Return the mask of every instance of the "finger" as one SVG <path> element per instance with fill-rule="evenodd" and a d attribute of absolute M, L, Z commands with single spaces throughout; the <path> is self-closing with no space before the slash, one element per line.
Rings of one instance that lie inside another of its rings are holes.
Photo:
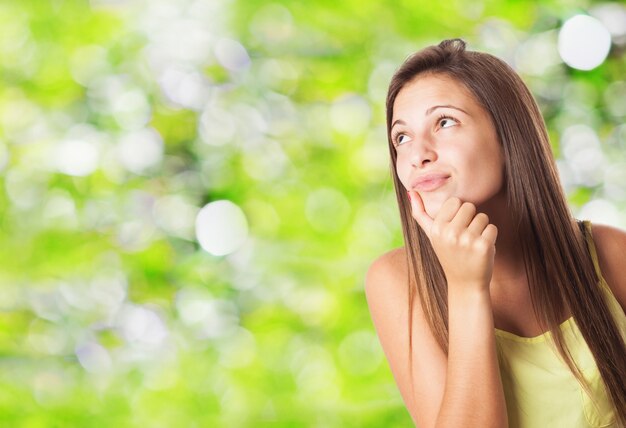
<path fill-rule="evenodd" d="M 446 223 L 451 221 L 455 216 L 460 208 L 462 203 L 460 199 L 456 197 L 451 197 L 444 202 L 441 207 L 434 220 L 440 223 Z"/>
<path fill-rule="evenodd" d="M 453 219 L 450 222 L 453 227 L 459 229 L 466 229 L 473 219 L 476 214 L 476 208 L 474 204 L 466 202 L 461 205 Z"/>
<path fill-rule="evenodd" d="M 483 213 L 476 214 L 467 228 L 469 232 L 473 235 L 482 235 L 485 228 L 489 223 L 489 219 L 487 215 Z"/>
<path fill-rule="evenodd" d="M 492 244 L 494 246 L 497 238 L 498 231 L 496 226 L 492 224 L 488 224 L 482 233 L 482 237 Z"/>
<path fill-rule="evenodd" d="M 412 211 L 412 216 L 426 233 L 430 237 L 430 231 L 432 227 L 433 220 L 428 214 L 425 210 L 424 206 L 423 201 L 418 193 L 410 190 L 411 191 L 407 191 L 410 200 Z"/>

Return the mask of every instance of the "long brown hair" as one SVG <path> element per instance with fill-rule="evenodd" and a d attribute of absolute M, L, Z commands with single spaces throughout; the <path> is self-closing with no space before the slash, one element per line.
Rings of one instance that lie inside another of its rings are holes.
<path fill-rule="evenodd" d="M 419 75 L 438 74 L 453 78 L 467 88 L 490 115 L 503 149 L 505 161 L 504 183 L 508 206 L 523 255 L 533 310 L 541 327 L 551 332 L 557 350 L 574 375 L 587 391 L 587 386 L 566 345 L 559 324 L 570 311 L 595 360 L 621 423 L 626 424 L 626 347 L 598 284 L 599 280 L 584 239 L 569 211 L 560 183 L 543 118 L 531 93 L 516 72 L 503 61 L 489 54 L 467 50 L 463 39 L 451 39 L 426 48 L 410 56 L 395 73 L 390 84 L 386 104 L 388 137 L 393 181 L 399 206 L 409 268 L 409 351 L 412 355 L 412 308 L 417 294 L 431 329 L 441 348 L 447 353 L 448 339 L 447 285 L 444 273 L 428 238 L 412 217 L 410 204 L 405 190 L 396 173 L 396 153 L 392 143 L 390 133 L 394 102 L 401 89 Z"/>

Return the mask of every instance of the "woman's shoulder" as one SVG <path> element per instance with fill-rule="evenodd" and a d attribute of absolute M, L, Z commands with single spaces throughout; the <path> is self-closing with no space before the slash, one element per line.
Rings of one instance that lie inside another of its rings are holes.
<path fill-rule="evenodd" d="M 368 304 L 373 315 L 377 312 L 388 312 L 390 308 L 396 308 L 395 313 L 399 315 L 404 310 L 401 308 L 408 308 L 409 296 L 409 273 L 408 262 L 404 246 L 387 252 L 381 255 L 372 262 L 366 274 L 365 281 L 365 293 Z M 413 309 L 420 311 L 420 305 L 413 302 Z"/>
<path fill-rule="evenodd" d="M 404 246 L 387 251 L 378 257 L 372 262 L 371 267 L 374 266 L 386 265 L 391 264 L 396 265 L 400 264 L 406 266 L 406 251 Z"/>
<path fill-rule="evenodd" d="M 614 251 L 623 251 L 626 247 L 626 231 L 615 227 L 601 224 L 593 223 L 592 226 L 592 232 L 596 245 L 603 245 Z M 624 256 L 623 252 L 619 255 Z"/>
<path fill-rule="evenodd" d="M 626 231 L 610 226 L 599 224 L 592 224 L 592 233 L 597 252 L 599 265 L 604 278 L 622 307 L 626 311 Z"/>
<path fill-rule="evenodd" d="M 365 286 L 366 292 L 373 291 L 373 289 L 383 286 L 387 288 L 391 285 L 402 283 L 404 286 L 408 280 L 408 268 L 405 247 L 401 247 L 390 250 L 384 253 L 375 259 L 370 265 L 365 278 Z"/>

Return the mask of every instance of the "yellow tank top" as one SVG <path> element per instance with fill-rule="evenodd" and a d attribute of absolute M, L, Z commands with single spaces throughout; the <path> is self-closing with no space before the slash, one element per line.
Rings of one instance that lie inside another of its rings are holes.
<path fill-rule="evenodd" d="M 559 326 L 574 360 L 591 387 L 592 396 L 588 395 L 551 345 L 550 332 L 531 338 L 522 337 L 496 328 L 496 342 L 501 374 L 507 406 L 510 428 L 587 428 L 591 427 L 618 428 L 614 411 L 594 359 L 573 318 L 569 318 Z M 626 339 L 626 316 L 601 274 L 591 232 L 591 225 L 587 220 L 584 224 L 587 243 L 597 274 L 600 279 L 599 284 L 605 296 L 609 308 L 622 335 Z"/>

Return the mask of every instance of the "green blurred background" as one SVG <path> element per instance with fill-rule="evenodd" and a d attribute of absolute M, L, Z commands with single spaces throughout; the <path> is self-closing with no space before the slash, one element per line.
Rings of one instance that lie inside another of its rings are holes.
<path fill-rule="evenodd" d="M 626 225 L 626 9 L 623 3 L 596 3 L 579 0 L 442 2 L 147 0 L 1 0 L 0 15 L 0 425 L 14 427 L 175 427 L 401 427 L 412 426 L 371 324 L 363 290 L 364 275 L 370 262 L 383 252 L 403 244 L 390 176 L 384 118 L 385 89 L 395 68 L 411 52 L 449 37 L 464 37 L 470 48 L 494 53 L 512 64 L 528 83 L 543 110 L 572 210 L 578 217 L 622 227 Z M 560 33 L 569 19 L 579 14 L 595 16 L 592 27 L 575 27 L 568 37 Z M 592 66 L 564 64 L 568 43 Z M 575 39 L 577 34 L 594 44 L 588 54 Z M 607 58 L 591 59 L 606 47 L 608 33 L 610 50 Z"/>

